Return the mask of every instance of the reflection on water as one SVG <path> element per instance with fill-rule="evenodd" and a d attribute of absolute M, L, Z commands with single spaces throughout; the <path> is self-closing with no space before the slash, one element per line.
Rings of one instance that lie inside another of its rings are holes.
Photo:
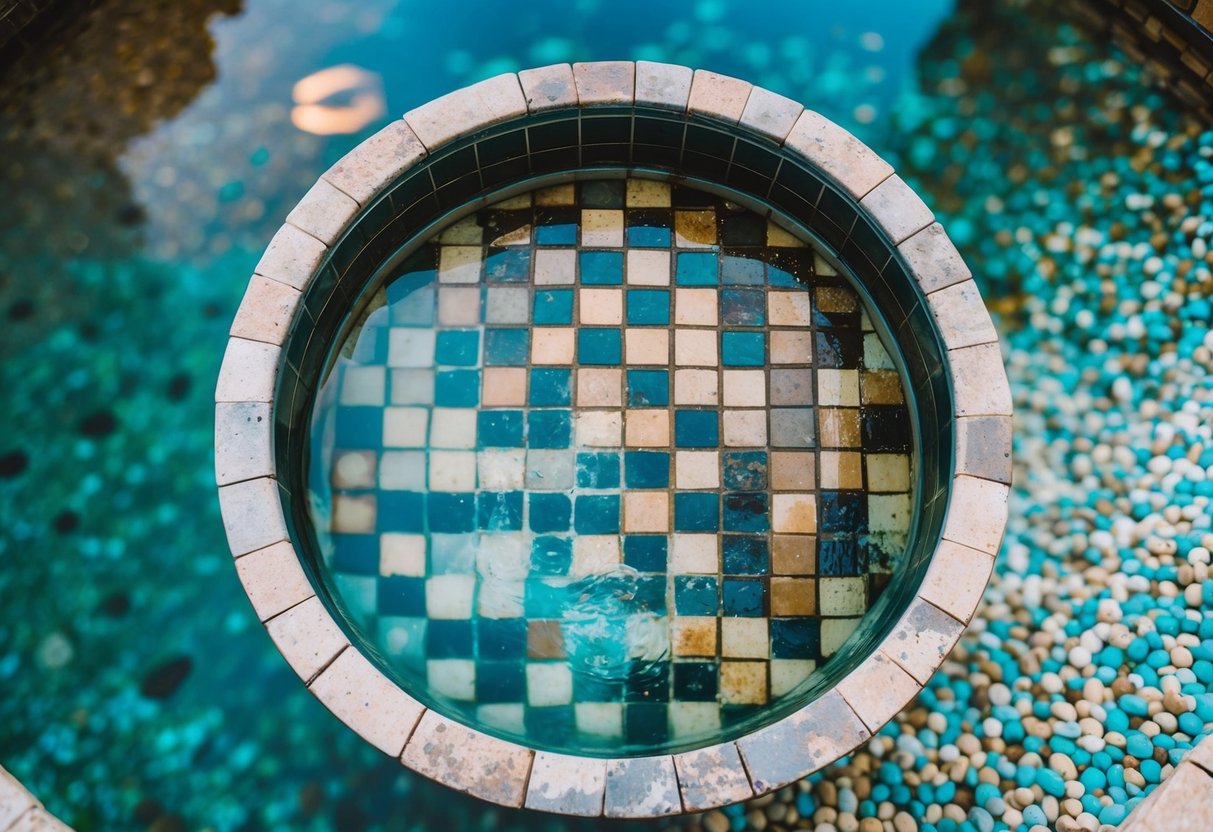
<path fill-rule="evenodd" d="M 318 135 L 351 134 L 356 133 L 385 116 L 385 106 L 382 79 L 376 74 L 350 64 L 344 64 L 315 72 L 296 82 L 292 94 L 295 105 L 291 112 L 291 123 L 301 130 Z"/>

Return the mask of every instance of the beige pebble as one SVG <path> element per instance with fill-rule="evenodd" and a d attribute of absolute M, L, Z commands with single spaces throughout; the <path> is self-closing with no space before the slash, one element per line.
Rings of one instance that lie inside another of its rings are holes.
<path fill-rule="evenodd" d="M 705 832 L 729 832 L 731 824 L 727 816 L 722 812 L 718 810 L 713 810 L 702 817 L 702 824 Z"/>
<path fill-rule="evenodd" d="M 895 832 L 917 832 L 919 827 L 917 822 L 911 815 L 904 811 L 900 811 L 895 814 L 893 818 L 893 825 Z"/>
<path fill-rule="evenodd" d="M 860 832 L 884 832 L 884 825 L 878 818 L 868 817 L 860 821 L 858 828 Z"/>

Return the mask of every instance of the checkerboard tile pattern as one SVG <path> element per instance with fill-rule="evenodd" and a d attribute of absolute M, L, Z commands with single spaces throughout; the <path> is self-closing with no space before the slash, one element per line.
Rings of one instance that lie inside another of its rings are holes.
<path fill-rule="evenodd" d="M 706 739 L 797 688 L 840 647 L 886 584 L 905 543 L 912 512 L 912 436 L 900 376 L 853 289 L 812 249 L 768 221 L 712 195 L 655 181 L 634 179 L 562 185 L 499 203 L 449 227 L 410 259 L 348 344 L 320 399 L 313 447 L 328 473 L 325 559 L 339 594 L 381 652 L 418 686 L 482 723 L 537 743 L 572 749 L 628 746 L 639 749 Z"/>

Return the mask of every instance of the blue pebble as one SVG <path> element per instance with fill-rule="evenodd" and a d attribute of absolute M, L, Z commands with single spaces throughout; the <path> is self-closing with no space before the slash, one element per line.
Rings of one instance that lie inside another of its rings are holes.
<path fill-rule="evenodd" d="M 1034 804 L 1028 806 L 1023 809 L 1023 817 L 1026 824 L 1033 825 L 1047 825 L 1047 816 L 1040 806 Z"/>
<path fill-rule="evenodd" d="M 1144 717 L 1148 715 L 1148 704 L 1143 698 L 1135 694 L 1124 694 L 1119 698 L 1118 703 L 1121 709 L 1131 716 L 1135 716 Z"/>
<path fill-rule="evenodd" d="M 1145 735 L 1135 732 L 1126 737 L 1125 751 L 1130 755 L 1139 759 L 1144 759 L 1152 756 L 1153 746 L 1149 739 Z"/>
<path fill-rule="evenodd" d="M 1036 781 L 1047 794 L 1060 798 L 1064 795 L 1065 789 L 1065 781 L 1059 774 L 1051 769 L 1041 769 L 1037 776 Z"/>

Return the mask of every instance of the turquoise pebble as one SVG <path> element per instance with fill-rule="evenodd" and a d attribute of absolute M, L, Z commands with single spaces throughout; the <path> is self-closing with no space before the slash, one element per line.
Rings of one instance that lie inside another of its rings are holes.
<path fill-rule="evenodd" d="M 1148 738 L 1142 734 L 1134 732 L 1126 738 L 1125 751 L 1132 756 L 1142 759 L 1152 756 L 1152 744 Z"/>
<path fill-rule="evenodd" d="M 1104 772 L 1094 767 L 1089 767 L 1080 774 L 1079 780 L 1090 793 L 1105 788 L 1107 784 L 1107 780 Z"/>
<path fill-rule="evenodd" d="M 995 822 L 992 815 L 982 807 L 974 807 L 970 811 L 968 816 L 974 827 L 979 832 L 993 832 L 995 826 Z"/>
<path fill-rule="evenodd" d="M 1028 806 L 1023 809 L 1023 817 L 1025 822 L 1030 825 L 1043 825 L 1047 824 L 1047 817 L 1040 806 L 1034 804 Z"/>
<path fill-rule="evenodd" d="M 1114 803 L 1102 808 L 1097 817 L 1101 824 L 1119 825 L 1124 819 L 1126 815 L 1126 810 L 1125 806 Z"/>
<path fill-rule="evenodd" d="M 1038 774 L 1036 781 L 1047 794 L 1060 798 L 1064 795 L 1065 789 L 1065 781 L 1059 774 L 1051 769 L 1042 769 Z"/>
<path fill-rule="evenodd" d="M 1148 715 L 1148 705 L 1143 698 L 1135 694 L 1124 694 L 1119 698 L 1118 703 L 1123 711 L 1132 716 L 1144 717 Z"/>

